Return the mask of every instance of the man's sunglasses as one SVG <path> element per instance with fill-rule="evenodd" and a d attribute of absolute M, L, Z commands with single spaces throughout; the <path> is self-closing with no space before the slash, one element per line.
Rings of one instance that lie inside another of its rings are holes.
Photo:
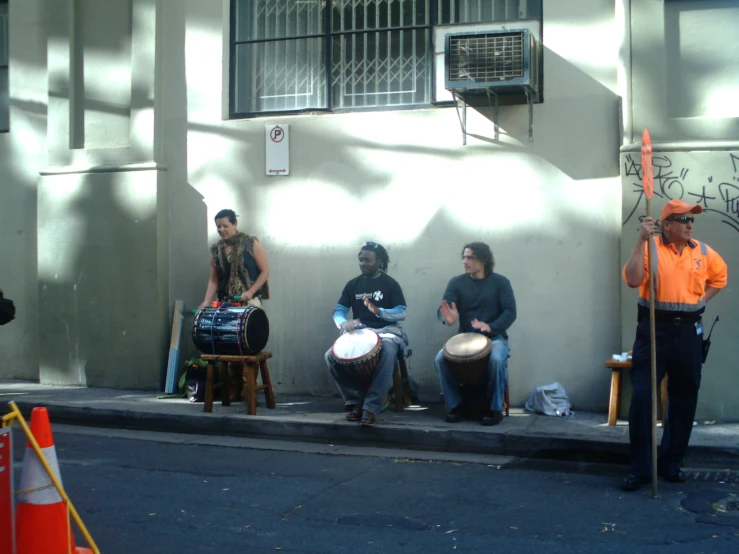
<path fill-rule="evenodd" d="M 672 221 L 682 223 L 682 224 L 693 223 L 695 218 L 693 217 L 686 216 L 682 216 L 680 217 L 668 218 L 667 221 Z"/>

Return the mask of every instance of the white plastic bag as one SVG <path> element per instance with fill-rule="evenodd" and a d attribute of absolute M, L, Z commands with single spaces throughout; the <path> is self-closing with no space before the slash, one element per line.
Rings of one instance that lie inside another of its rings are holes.
<path fill-rule="evenodd" d="M 537 387 L 525 404 L 525 409 L 531 412 L 540 413 L 553 416 L 569 416 L 575 414 L 570 409 L 571 405 L 564 388 L 557 382 L 551 384 Z"/>

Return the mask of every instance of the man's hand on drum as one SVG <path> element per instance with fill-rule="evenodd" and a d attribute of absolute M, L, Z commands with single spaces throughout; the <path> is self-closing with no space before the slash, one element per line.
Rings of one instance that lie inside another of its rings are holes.
<path fill-rule="evenodd" d="M 380 309 L 371 302 L 368 298 L 364 298 L 364 305 L 375 315 L 379 316 L 380 312 Z"/>
<path fill-rule="evenodd" d="M 352 320 L 347 320 L 342 323 L 340 327 L 341 334 L 354 330 L 359 324 L 360 322 L 357 318 Z"/>
<path fill-rule="evenodd" d="M 489 334 L 491 333 L 491 329 L 489 325 L 487 323 L 479 321 L 478 319 L 474 319 L 471 323 L 472 327 L 484 333 Z"/>
<path fill-rule="evenodd" d="M 440 311 L 443 318 L 447 325 L 453 325 L 457 322 L 458 316 L 458 311 L 455 303 L 453 301 L 450 305 L 445 299 L 440 306 Z"/>

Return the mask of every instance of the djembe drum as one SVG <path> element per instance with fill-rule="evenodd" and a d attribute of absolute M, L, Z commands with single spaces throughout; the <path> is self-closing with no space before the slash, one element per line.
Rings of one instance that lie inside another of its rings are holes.
<path fill-rule="evenodd" d="M 447 341 L 443 348 L 444 357 L 449 368 L 456 377 L 460 385 L 460 390 L 463 400 L 462 410 L 468 418 L 479 419 L 488 411 L 490 400 L 488 392 L 488 384 L 489 380 L 488 367 L 489 359 L 492 349 L 492 341 L 487 337 L 478 333 L 463 333 L 454 336 Z"/>
<path fill-rule="evenodd" d="M 375 369 L 379 363 L 382 343 L 378 334 L 369 329 L 358 329 L 343 334 L 336 340 L 332 348 L 332 356 L 335 362 L 351 369 L 358 377 L 365 389 L 369 388 L 372 383 Z"/>
<path fill-rule="evenodd" d="M 196 314 L 193 322 L 192 333 L 194 344 L 199 351 L 206 354 L 239 355 L 255 355 L 262 351 L 268 342 L 269 334 L 269 322 L 264 310 L 254 306 L 240 306 L 228 304 L 224 304 L 216 308 L 212 307 L 201 308 Z"/>

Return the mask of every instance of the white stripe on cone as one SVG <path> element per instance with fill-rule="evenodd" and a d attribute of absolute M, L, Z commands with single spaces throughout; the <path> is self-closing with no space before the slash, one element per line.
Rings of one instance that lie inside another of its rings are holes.
<path fill-rule="evenodd" d="M 62 499 L 33 449 L 27 448 L 25 452 L 21 480 L 20 490 L 33 492 L 20 492 L 18 500 L 27 504 L 42 505 L 60 503 Z M 51 446 L 41 450 L 53 472 L 61 484 L 61 479 L 55 447 Z"/>

